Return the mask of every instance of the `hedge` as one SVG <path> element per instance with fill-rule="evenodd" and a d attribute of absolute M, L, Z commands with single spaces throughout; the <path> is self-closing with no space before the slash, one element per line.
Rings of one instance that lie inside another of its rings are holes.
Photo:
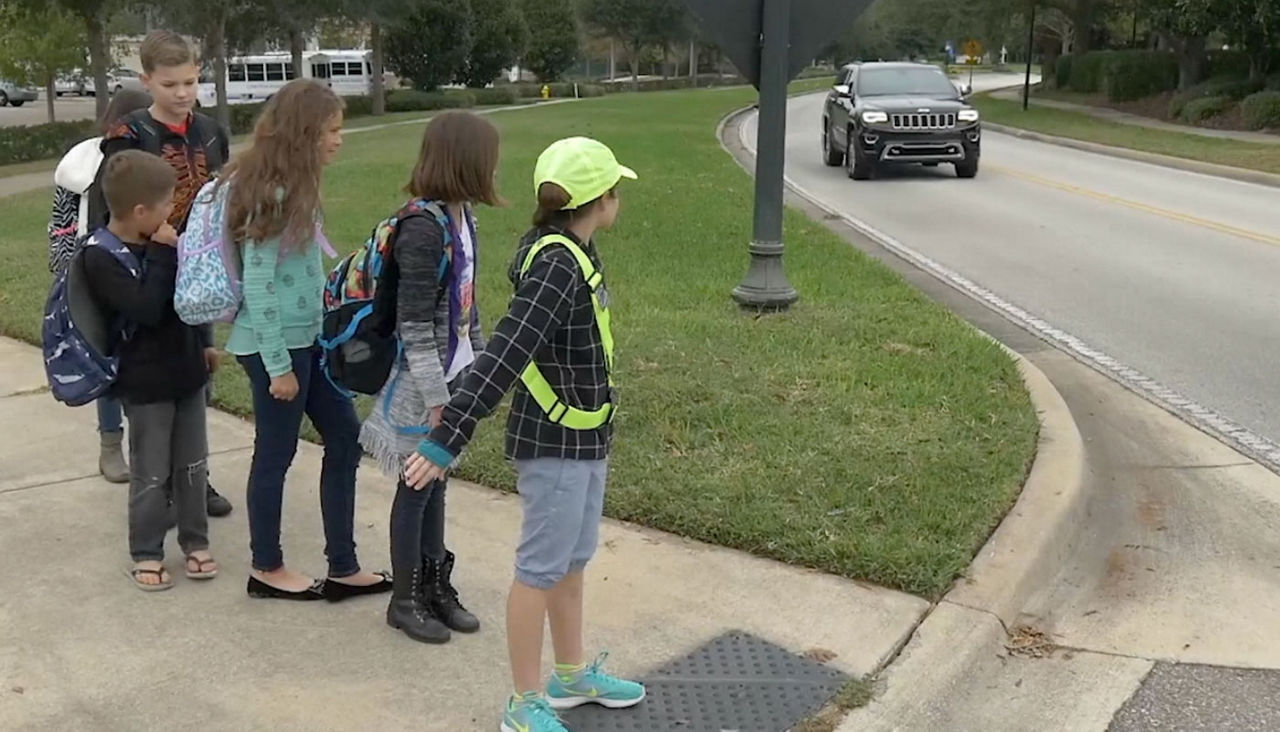
<path fill-rule="evenodd" d="M 1108 61 L 1115 52 L 1109 51 L 1092 51 L 1079 56 L 1070 64 L 1069 86 L 1071 90 L 1084 93 L 1095 93 L 1102 90 Z"/>
<path fill-rule="evenodd" d="M 1172 90 L 1177 87 L 1179 72 L 1178 61 L 1172 53 L 1161 51 L 1138 51 L 1118 51 L 1109 55 L 1105 63 L 1104 81 L 1105 91 L 1109 100 L 1114 102 L 1135 100 Z"/>
<path fill-rule="evenodd" d="M 74 145 L 84 139 L 100 134 L 96 122 L 92 120 L 79 120 L 28 126 L 19 126 L 0 128 L 0 165 L 17 163 L 61 157 Z"/>
<path fill-rule="evenodd" d="M 1060 89 L 1068 89 L 1070 85 L 1074 56 L 1069 54 L 1058 57 L 1054 70 L 1054 76 L 1056 87 Z"/>
<path fill-rule="evenodd" d="M 1220 115 L 1233 107 L 1237 103 L 1227 96 L 1217 96 L 1195 99 L 1187 103 L 1182 111 L 1181 119 L 1190 124 L 1196 124 Z"/>
<path fill-rule="evenodd" d="M 1248 75 L 1250 68 L 1250 60 L 1248 54 L 1242 50 L 1226 50 L 1218 49 L 1206 51 L 1205 78 L 1210 79 L 1217 77 L 1244 77 Z"/>
<path fill-rule="evenodd" d="M 1241 104 L 1241 110 L 1246 126 L 1250 129 L 1256 130 L 1271 129 L 1280 129 L 1280 91 L 1262 91 L 1247 97 Z"/>

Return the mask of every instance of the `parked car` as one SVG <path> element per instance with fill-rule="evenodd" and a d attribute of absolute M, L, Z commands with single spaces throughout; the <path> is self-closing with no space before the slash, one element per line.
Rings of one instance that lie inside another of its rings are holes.
<path fill-rule="evenodd" d="M 939 67 L 927 64 L 874 62 L 845 66 L 825 103 L 821 141 L 824 164 L 831 166 L 845 165 L 849 177 L 859 181 L 872 178 L 879 169 L 890 165 L 919 164 L 934 166 L 945 163 L 953 164 L 958 178 L 973 178 L 978 174 L 981 142 L 981 129 L 978 111 L 966 102 L 967 88 L 957 87 Z"/>
<path fill-rule="evenodd" d="M 19 107 L 28 102 L 33 102 L 39 99 L 38 91 L 28 88 L 20 87 L 13 83 L 5 80 L 0 80 L 0 107 L 12 106 Z"/>
<path fill-rule="evenodd" d="M 55 80 L 55 94 L 60 97 L 64 95 L 76 95 L 83 96 L 86 92 L 86 75 L 84 71 L 80 69 L 75 69 L 71 72 L 59 77 Z"/>
<path fill-rule="evenodd" d="M 146 91 L 139 73 L 130 69 L 116 68 L 108 72 L 107 84 L 108 94 L 113 94 L 123 89 L 130 89 L 138 91 Z M 85 80 L 85 95 L 96 96 L 96 83 L 91 74 L 87 74 Z"/>

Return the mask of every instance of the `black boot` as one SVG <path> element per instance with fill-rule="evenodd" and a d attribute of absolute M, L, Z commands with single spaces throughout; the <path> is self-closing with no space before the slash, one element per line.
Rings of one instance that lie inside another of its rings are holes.
<path fill-rule="evenodd" d="M 426 604 L 432 614 L 453 630 L 464 633 L 474 633 L 480 629 L 480 621 L 460 603 L 456 589 L 451 585 L 451 577 L 455 562 L 455 555 L 447 550 L 443 560 L 424 559 Z"/>
<path fill-rule="evenodd" d="M 388 625 L 403 632 L 412 639 L 426 643 L 440 644 L 450 640 L 451 634 L 449 629 L 428 611 L 426 603 L 422 602 L 423 582 L 422 567 L 401 568 L 394 572 L 392 595 L 387 611 L 386 617 Z"/>

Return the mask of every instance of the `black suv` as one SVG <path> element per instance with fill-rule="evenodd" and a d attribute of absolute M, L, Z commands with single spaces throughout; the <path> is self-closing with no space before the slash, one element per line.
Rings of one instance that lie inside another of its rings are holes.
<path fill-rule="evenodd" d="M 850 177 L 857 180 L 870 179 L 881 166 L 912 163 L 935 166 L 941 163 L 954 164 L 958 178 L 973 178 L 978 174 L 981 134 L 978 111 L 965 102 L 966 91 L 957 87 L 939 67 L 925 64 L 876 62 L 855 64 L 844 67 L 824 106 L 822 138 L 824 164 L 835 167 L 844 164 Z"/>

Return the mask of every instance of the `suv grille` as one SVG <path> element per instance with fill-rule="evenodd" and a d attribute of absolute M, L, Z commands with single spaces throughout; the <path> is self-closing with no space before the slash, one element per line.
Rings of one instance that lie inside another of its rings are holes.
<path fill-rule="evenodd" d="M 956 113 L 912 113 L 910 114 L 893 114 L 891 118 L 893 128 L 903 130 L 936 130 L 953 128 L 956 124 Z"/>

